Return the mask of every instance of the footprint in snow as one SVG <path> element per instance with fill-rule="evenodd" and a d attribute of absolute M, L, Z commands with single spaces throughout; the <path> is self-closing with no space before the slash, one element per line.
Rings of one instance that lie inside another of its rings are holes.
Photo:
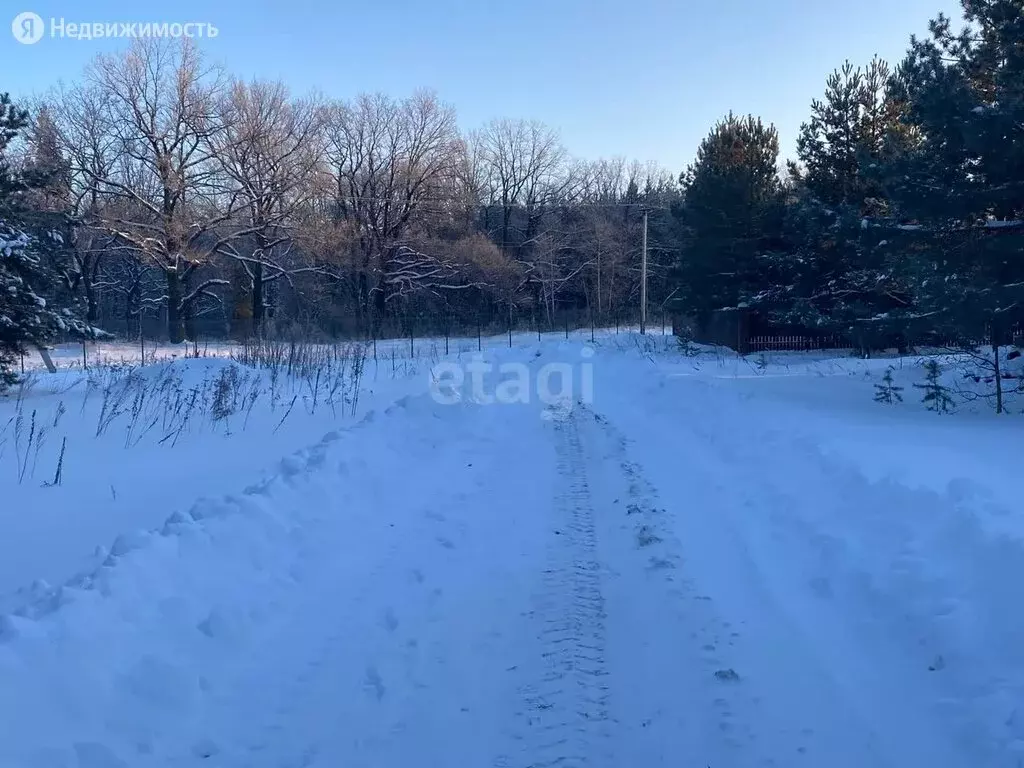
<path fill-rule="evenodd" d="M 636 534 L 638 547 L 644 548 L 663 541 L 649 526 L 641 525 Z"/>
<path fill-rule="evenodd" d="M 717 670 L 714 674 L 715 678 L 724 682 L 740 682 L 740 677 L 736 671 L 730 668 L 727 669 L 723 669 Z"/>
<path fill-rule="evenodd" d="M 206 617 L 196 625 L 198 630 L 209 638 L 229 642 L 237 640 L 238 628 L 235 617 L 220 609 L 214 607 Z"/>
<path fill-rule="evenodd" d="M 675 564 L 671 560 L 663 558 L 652 557 L 649 562 L 649 569 L 654 571 L 661 570 L 671 570 L 675 568 Z"/>
<path fill-rule="evenodd" d="M 378 701 L 383 700 L 386 690 L 383 681 L 376 667 L 372 665 L 366 668 L 365 677 L 365 685 L 375 696 Z"/>

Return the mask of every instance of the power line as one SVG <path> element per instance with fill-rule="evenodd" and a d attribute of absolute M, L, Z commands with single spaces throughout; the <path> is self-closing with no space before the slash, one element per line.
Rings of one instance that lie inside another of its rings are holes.
<path fill-rule="evenodd" d="M 652 205 L 642 202 L 560 202 L 554 203 L 537 204 L 536 209 L 555 210 L 565 208 L 635 208 L 639 211 L 645 209 L 649 211 L 670 211 L 672 206 L 664 206 Z M 530 207 L 525 203 L 515 203 L 507 205 L 500 202 L 477 202 L 468 204 L 459 202 L 451 198 L 416 198 L 413 204 L 428 203 L 433 203 L 450 207 L 499 208 L 509 207 L 517 209 Z M 401 196 L 391 197 L 380 197 L 353 195 L 331 200 L 337 202 L 346 201 L 403 204 L 407 202 Z"/>

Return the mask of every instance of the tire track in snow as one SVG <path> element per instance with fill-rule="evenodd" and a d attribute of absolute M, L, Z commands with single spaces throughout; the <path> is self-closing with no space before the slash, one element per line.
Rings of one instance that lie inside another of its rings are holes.
<path fill-rule="evenodd" d="M 736 704 L 747 697 L 743 683 L 730 680 L 734 641 L 740 635 L 719 613 L 711 598 L 696 589 L 675 530 L 678 511 L 667 506 L 643 467 L 631 456 L 629 440 L 608 418 L 589 408 L 582 408 L 583 440 L 595 466 L 593 494 L 607 503 L 600 508 L 602 559 L 612 567 L 605 591 L 617 631 L 609 634 L 609 661 L 614 698 L 611 716 L 616 725 L 616 748 L 637 765 L 772 765 L 771 760 L 758 757 L 762 748 L 749 724 L 741 717 Z"/>
<path fill-rule="evenodd" d="M 554 527 L 548 565 L 544 572 L 531 615 L 537 623 L 542 662 L 530 681 L 519 688 L 524 707 L 521 712 L 520 755 L 504 756 L 495 761 L 497 766 L 535 768 L 611 765 L 610 752 L 607 673 L 605 667 L 605 603 L 602 591 L 602 567 L 597 556 L 597 540 L 593 504 L 575 410 L 553 421 L 557 450 L 557 471 L 561 485 L 554 502 Z"/>
<path fill-rule="evenodd" d="M 688 616 L 680 616 L 678 636 L 690 638 L 705 669 L 735 670 L 737 677 L 716 679 L 715 687 L 699 695 L 713 694 L 714 713 L 702 726 L 709 733 L 717 727 L 726 738 L 720 753 L 712 742 L 693 762 L 697 765 L 821 765 L 840 766 L 967 765 L 941 725 L 926 734 L 927 724 L 939 725 L 920 708 L 892 706 L 894 701 L 912 701 L 904 672 L 887 662 L 883 644 L 858 648 L 860 626 L 855 621 L 846 626 L 841 609 L 794 580 L 806 554 L 822 554 L 813 541 L 785 540 L 777 516 L 789 517 L 804 504 L 830 501 L 832 494 L 779 496 L 770 469 L 791 472 L 794 454 L 759 432 L 756 418 L 737 416 L 733 423 L 722 414 L 742 413 L 735 398 L 700 389 L 697 382 L 667 399 L 652 388 L 645 396 L 602 400 L 603 414 L 615 414 L 615 424 L 637 440 L 630 452 L 660 486 L 669 514 L 665 521 L 675 531 L 686 579 L 678 583 L 684 590 Z M 808 464 L 800 462 L 800 481 L 808 479 Z M 658 452 L 657 445 L 672 446 L 671 452 Z M 674 418 L 652 418 L 653 413 L 671 414 Z M 716 759 L 700 760 L 703 753 Z"/>

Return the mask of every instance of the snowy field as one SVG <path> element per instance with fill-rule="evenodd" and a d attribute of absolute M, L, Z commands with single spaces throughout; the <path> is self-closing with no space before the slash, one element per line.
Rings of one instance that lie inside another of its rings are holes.
<path fill-rule="evenodd" d="M 0 768 L 224 767 L 695 766 L 1018 768 L 1024 761 L 1024 515 L 1019 504 L 1020 415 L 995 416 L 977 381 L 951 414 L 937 415 L 921 405 L 922 357 L 863 360 L 818 354 L 731 355 L 706 349 L 683 353 L 668 336 L 588 334 L 506 337 L 454 342 L 380 343 L 377 360 L 360 344 L 310 348 L 291 361 L 223 345 L 194 360 L 165 349 L 142 364 L 134 347 L 91 348 L 83 370 L 80 347 L 60 350 L 58 374 L 35 373 L 0 402 Z M 875 403 L 876 386 L 890 367 L 904 402 Z M 946 384 L 960 390 L 962 360 L 938 357 Z M 550 392 L 554 371 L 573 383 L 565 392 Z M 509 397 L 511 374 L 527 384 Z"/>

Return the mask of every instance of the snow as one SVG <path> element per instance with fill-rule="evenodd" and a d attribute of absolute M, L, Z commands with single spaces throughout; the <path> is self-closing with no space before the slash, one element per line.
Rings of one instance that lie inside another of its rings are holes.
<path fill-rule="evenodd" d="M 430 358 L 398 360 L 393 370 L 391 360 L 368 364 L 354 414 L 349 405 L 328 404 L 327 382 L 321 383 L 316 406 L 310 381 L 281 379 L 275 405 L 270 406 L 270 378 L 238 367 L 249 382 L 238 388 L 248 393 L 262 387 L 258 404 L 247 417 L 241 392 L 235 413 L 219 422 L 199 408 L 213 405 L 213 386 L 224 371 L 235 366 L 226 356 L 161 362 L 138 368 L 130 360 L 86 371 L 67 366 L 71 354 L 57 356 L 58 374 L 36 374 L 0 402 L 0 563 L 0 613 L 21 607 L 36 580 L 57 585 L 101 563 L 113 539 L 126 531 L 159 527 L 172 512 L 186 508 L 202 496 L 216 496 L 260 479 L 285 453 L 304 447 L 324 433 L 325 419 L 338 424 L 353 422 L 381 402 L 388 402 L 420 384 L 420 375 L 430 366 Z M 54 478 L 64 439 L 63 479 L 60 487 L 46 487 Z M 20 442 L 15 434 L 19 415 L 22 423 Z M 146 396 L 134 417 L 138 395 Z M 30 446 L 33 417 L 37 426 Z M 198 405 L 192 405 L 192 392 L 196 392 Z"/>
<path fill-rule="evenodd" d="M 85 395 L 89 373 L 69 368 L 38 378 L 20 401 L 48 425 L 65 403 L 31 482 L 17 483 L 10 449 L 0 459 L 0 595 L 0 764 L 27 768 L 153 766 L 617 765 L 1017 766 L 1024 754 L 1024 624 L 1015 590 L 1024 580 L 1024 527 L 1016 484 L 1020 424 L 967 400 L 954 415 L 938 417 L 918 404 L 922 360 L 783 353 L 742 358 L 707 347 L 679 350 L 670 337 L 599 332 L 591 345 L 588 335 L 488 339 L 481 360 L 491 366 L 485 382 L 439 403 L 435 364 L 475 362 L 475 343 L 456 342 L 446 358 L 429 341 L 403 360 L 394 342 L 366 369 L 356 409 L 312 408 L 308 381 L 285 382 L 275 409 L 262 397 L 244 427 L 196 419 L 172 450 L 145 436 L 126 450 L 127 414 L 96 438 L 100 398 Z M 227 375 L 267 379 L 226 359 L 163 361 L 104 375 L 158 382 L 179 374 L 185 388 L 211 386 Z M 550 397 L 539 389 L 554 364 L 579 375 L 592 364 L 593 396 Z M 540 395 L 512 404 L 489 397 L 508 370 L 525 371 Z M 874 385 L 891 366 L 905 402 L 890 406 L 873 402 Z M 62 485 L 46 487 L 60 433 L 69 443 Z M 944 381 L 955 382 L 960 358 L 943 356 Z M 18 406 L 17 392 L 0 406 L 0 427 Z M 274 431 L 290 398 L 299 397 L 291 416 Z"/>

